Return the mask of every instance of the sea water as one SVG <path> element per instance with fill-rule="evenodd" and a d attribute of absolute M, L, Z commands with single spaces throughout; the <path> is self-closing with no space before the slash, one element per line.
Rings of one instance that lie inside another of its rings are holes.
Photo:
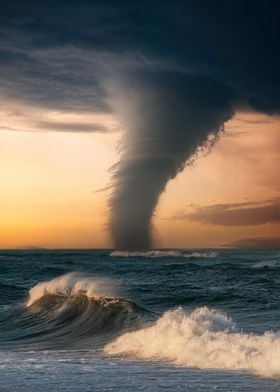
<path fill-rule="evenodd" d="M 0 391 L 159 391 L 163 390 L 198 391 L 280 391 L 280 250 L 251 251 L 239 250 L 156 250 L 135 252 L 102 250 L 36 250 L 0 251 Z"/>

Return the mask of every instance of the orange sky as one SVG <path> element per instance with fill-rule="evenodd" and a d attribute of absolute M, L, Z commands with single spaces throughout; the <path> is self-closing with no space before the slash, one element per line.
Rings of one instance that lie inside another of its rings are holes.
<path fill-rule="evenodd" d="M 118 160 L 117 148 L 121 135 L 120 126 L 111 115 L 85 115 L 43 111 L 8 103 L 0 110 L 0 162 L 2 169 L 0 176 L 1 187 L 0 200 L 1 211 L 0 232 L 0 248 L 10 248 L 26 246 L 77 248 L 102 247 L 112 246 L 106 227 L 108 215 L 106 201 L 109 191 L 94 192 L 110 184 L 109 168 Z M 232 203 L 263 202 L 278 198 L 280 188 L 279 175 L 280 119 L 252 113 L 240 113 L 226 125 L 226 131 L 208 155 L 200 157 L 174 180 L 169 183 L 166 192 L 162 195 L 154 220 L 156 247 L 203 247 L 220 246 L 244 238 L 267 237 L 277 237 L 280 233 L 280 223 L 276 222 L 271 223 L 230 226 L 195 221 L 188 218 L 189 213 L 203 207 Z M 102 123 L 111 133 L 85 133 L 76 131 L 72 125 L 71 132 L 66 132 L 67 125 L 75 123 L 90 127 L 92 123 Z M 48 124 L 56 124 L 57 131 Z"/>

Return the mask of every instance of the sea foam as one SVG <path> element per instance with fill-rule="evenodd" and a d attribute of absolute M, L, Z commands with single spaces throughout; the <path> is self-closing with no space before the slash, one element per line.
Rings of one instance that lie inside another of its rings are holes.
<path fill-rule="evenodd" d="M 266 260 L 268 261 L 263 261 L 255 263 L 252 266 L 252 268 L 257 268 L 255 269 L 264 268 L 279 268 L 280 266 L 280 261 L 278 260 L 269 260 L 271 261 Z"/>
<path fill-rule="evenodd" d="M 110 256 L 115 257 L 141 257 L 152 258 L 173 257 L 196 258 L 216 258 L 218 254 L 217 252 L 213 251 L 200 251 L 188 252 L 180 250 L 161 250 L 139 251 L 126 251 L 116 250 L 112 252 L 111 251 Z"/>
<path fill-rule="evenodd" d="M 126 333 L 104 347 L 105 353 L 112 355 L 132 355 L 139 358 L 153 360 L 157 359 L 170 361 L 177 365 L 207 369 L 244 370 L 267 377 L 280 376 L 280 337 L 278 333 L 267 332 L 261 335 L 249 334 L 238 331 L 231 319 L 219 312 L 203 307 L 189 313 L 180 308 L 166 312 L 152 325 L 137 331 Z"/>
<path fill-rule="evenodd" d="M 89 276 L 76 272 L 71 272 L 48 281 L 40 282 L 29 290 L 29 297 L 26 306 L 29 307 L 42 298 L 43 296 L 48 294 L 59 295 L 73 296 L 81 294 L 85 295 L 89 298 L 99 297 L 103 296 L 110 297 L 116 297 L 120 288 L 118 282 L 111 279 Z"/>

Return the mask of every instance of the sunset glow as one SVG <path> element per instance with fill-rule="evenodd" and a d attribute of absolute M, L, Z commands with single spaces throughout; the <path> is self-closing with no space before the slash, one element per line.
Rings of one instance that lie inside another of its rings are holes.
<path fill-rule="evenodd" d="M 0 135 L 0 163 L 4 169 L 1 174 L 2 191 L 0 197 L 2 212 L 0 227 L 1 248 L 29 247 L 72 248 L 111 247 L 112 243 L 107 228 L 108 215 L 107 198 L 111 190 L 97 191 L 110 185 L 110 168 L 117 160 L 117 149 L 122 131 L 107 134 L 60 132 L 38 129 L 20 129 L 18 121 L 5 123 L 7 117 L 1 119 L 2 131 Z M 222 246 L 243 238 L 276 237 L 280 230 L 280 223 L 275 222 L 255 225 L 226 227 L 219 225 L 204 224 L 174 217 L 192 210 L 197 206 L 210 206 L 215 204 L 263 201 L 277 198 L 279 194 L 278 168 L 280 162 L 278 152 L 280 119 L 252 113 L 240 113 L 226 125 L 226 131 L 208 154 L 201 153 L 194 163 L 169 184 L 161 199 L 154 221 L 156 246 L 161 247 L 209 247 Z M 69 113 L 66 121 L 74 120 L 76 115 Z M 99 117 L 99 122 L 107 128 L 108 122 Z M 36 118 L 30 113 L 29 122 L 34 123 Z M 111 117 L 110 124 L 118 122 Z M 8 127 L 18 129 L 10 131 Z"/>

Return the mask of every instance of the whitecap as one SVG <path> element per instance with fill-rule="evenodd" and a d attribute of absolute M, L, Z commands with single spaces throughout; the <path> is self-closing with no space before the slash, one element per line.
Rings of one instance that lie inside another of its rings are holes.
<path fill-rule="evenodd" d="M 105 353 L 112 355 L 132 355 L 141 359 L 160 360 L 166 360 L 178 365 L 203 369 L 244 370 L 267 377 L 280 376 L 280 333 L 267 332 L 261 335 L 244 333 L 238 330 L 230 318 L 220 312 L 203 307 L 196 309 L 190 313 L 180 308 L 166 312 L 153 324 L 137 331 L 126 333 L 104 347 Z"/>

